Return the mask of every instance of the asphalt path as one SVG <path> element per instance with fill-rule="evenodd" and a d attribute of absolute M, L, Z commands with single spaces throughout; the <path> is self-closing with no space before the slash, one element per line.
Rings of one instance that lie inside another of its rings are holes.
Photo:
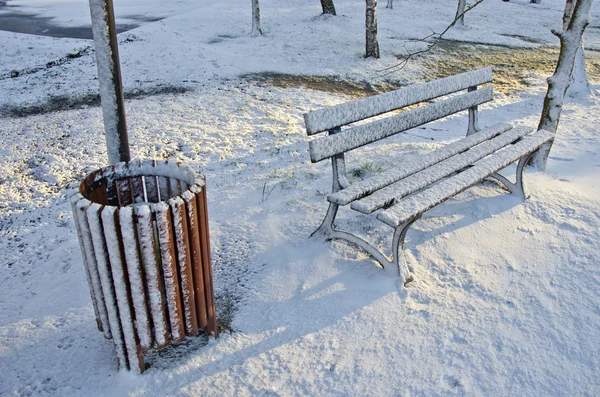
<path fill-rule="evenodd" d="M 20 12 L 18 6 L 7 4 L 7 0 L 0 0 L 0 30 L 21 33 L 54 37 L 64 37 L 82 39 L 93 39 L 91 25 L 77 27 L 65 27 L 54 23 L 52 18 L 40 16 L 35 14 Z M 163 18 L 153 18 L 128 16 L 128 19 L 140 20 L 140 24 L 116 24 L 118 34 L 119 33 L 133 29 L 144 23 L 153 22 Z"/>

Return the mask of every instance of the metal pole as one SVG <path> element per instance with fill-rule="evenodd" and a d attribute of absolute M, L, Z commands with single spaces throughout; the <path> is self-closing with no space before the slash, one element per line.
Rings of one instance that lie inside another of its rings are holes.
<path fill-rule="evenodd" d="M 89 0 L 98 72 L 99 83 L 109 164 L 113 164 L 122 161 L 129 161 L 130 157 L 120 68 L 113 4 L 113 0 Z"/>

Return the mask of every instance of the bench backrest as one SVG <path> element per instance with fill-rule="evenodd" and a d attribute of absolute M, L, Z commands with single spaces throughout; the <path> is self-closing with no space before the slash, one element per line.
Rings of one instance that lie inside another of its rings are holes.
<path fill-rule="evenodd" d="M 304 115 L 307 134 L 311 135 L 326 131 L 332 131 L 342 126 L 412 105 L 487 83 L 492 81 L 492 68 L 488 67 L 420 84 L 416 84 L 386 93 L 364 98 L 311 112 Z M 424 124 L 492 100 L 494 91 L 490 85 L 481 89 L 475 90 L 396 115 L 346 129 L 341 132 L 313 140 L 309 143 L 312 162 L 317 162 Z"/>

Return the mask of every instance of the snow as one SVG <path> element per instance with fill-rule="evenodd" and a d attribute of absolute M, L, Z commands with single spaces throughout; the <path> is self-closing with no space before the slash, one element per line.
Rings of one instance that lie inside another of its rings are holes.
<path fill-rule="evenodd" d="M 86 209 L 86 215 L 93 244 L 95 256 L 101 283 L 104 301 L 110 326 L 111 336 L 115 345 L 115 351 L 119 364 L 119 368 L 127 368 L 126 354 L 122 334 L 118 311 L 118 307 L 115 296 L 109 262 L 105 252 L 104 234 L 100 218 L 100 213 L 102 208 L 99 204 L 93 203 Z"/>
<path fill-rule="evenodd" d="M 488 67 L 420 84 L 414 84 L 402 90 L 396 90 L 373 97 L 365 98 L 327 108 L 316 110 L 304 116 L 307 133 L 311 135 L 315 133 L 328 130 L 358 121 L 410 105 L 415 104 L 489 82 L 492 80 L 492 68 Z"/>
<path fill-rule="evenodd" d="M 121 321 L 121 328 L 125 342 L 129 367 L 132 371 L 136 371 L 140 368 L 138 356 L 138 346 L 134 324 L 134 317 L 129 303 L 128 292 L 128 288 L 123 270 L 127 266 L 123 262 L 117 231 L 117 226 L 115 217 L 116 211 L 115 207 L 105 207 L 101 215 L 103 224 L 105 240 L 110 262 L 112 265 L 111 271 L 119 313 L 119 317 Z"/>
<path fill-rule="evenodd" d="M 160 251 L 161 252 L 163 276 L 166 299 L 169 317 L 172 340 L 178 342 L 182 340 L 184 336 L 180 324 L 180 316 L 182 316 L 181 304 L 179 299 L 178 280 L 177 273 L 171 265 L 175 266 L 175 259 L 169 244 L 175 244 L 170 240 L 171 232 L 171 226 L 168 221 L 167 214 L 170 208 L 163 202 L 152 205 L 152 210 L 155 214 L 157 231 L 159 239 Z"/>
<path fill-rule="evenodd" d="M 146 300 L 146 296 L 140 259 L 137 238 L 137 234 L 134 228 L 133 211 L 133 207 L 124 207 L 119 210 L 119 224 L 121 228 L 121 234 L 131 294 L 131 302 L 132 300 L 135 316 L 135 329 L 141 345 L 143 349 L 149 349 L 152 345 L 152 339 Z"/>
<path fill-rule="evenodd" d="M 553 138 L 554 134 L 544 130 L 540 130 L 524 138 L 513 145 L 507 147 L 492 156 L 487 157 L 474 163 L 473 167 L 455 176 L 445 179 L 410 196 L 378 214 L 377 218 L 391 226 L 396 227 L 420 214 L 478 182 L 487 176 L 502 169 L 526 155 L 531 153 Z"/>
<path fill-rule="evenodd" d="M 443 178 L 461 170 L 488 155 L 511 144 L 529 133 L 533 132 L 533 128 L 523 127 L 518 127 L 507 131 L 495 138 L 478 145 L 459 155 L 447 159 L 420 171 L 384 188 L 378 190 L 371 195 L 351 204 L 351 208 L 364 213 L 368 214 L 406 196 L 423 188 Z"/>
<path fill-rule="evenodd" d="M 146 280 L 148 303 L 154 330 L 154 338 L 159 346 L 163 346 L 167 344 L 166 335 L 166 326 L 165 315 L 163 309 L 162 290 L 155 248 L 155 239 L 152 214 L 148 205 L 140 205 L 135 207 L 135 214 L 137 218 L 138 230 L 138 238 Z"/>
<path fill-rule="evenodd" d="M 526 171 L 531 198 L 524 202 L 491 184 L 478 184 L 426 213 L 408 232 L 404 253 L 415 280 L 402 289 L 365 254 L 346 244 L 308 239 L 325 214 L 331 183 L 330 163 L 310 164 L 302 113 L 355 99 L 346 95 L 297 87 L 276 87 L 238 75 L 265 71 L 314 74 L 363 81 L 393 62 L 405 43 L 439 29 L 455 15 L 456 1 L 397 1 L 392 11 L 380 6 L 378 14 L 381 60 L 364 60 L 364 1 L 336 1 L 338 17 L 320 17 L 320 4 L 296 0 L 260 1 L 264 37 L 250 39 L 250 2 L 203 3 L 196 10 L 143 26 L 120 36 L 125 87 L 128 91 L 185 85 L 187 92 L 150 95 L 126 100 L 132 156 L 180 161 L 207 176 L 215 300 L 222 330 L 218 339 L 191 338 L 178 347 L 155 355 L 143 375 L 118 371 L 112 342 L 98 332 L 69 200 L 86 174 L 107 165 L 101 108 L 85 104 L 72 109 L 19 117 L 6 110 L 12 106 L 30 109 L 52 97 L 98 92 L 93 51 L 64 64 L 15 78 L 0 78 L 0 342 L 0 394 L 79 396 L 166 395 L 240 396 L 261 395 L 599 395 L 600 325 L 598 310 L 600 242 L 599 121 L 600 101 L 596 79 L 590 97 L 566 102 L 546 173 Z M 557 45 L 548 28 L 560 28 L 563 1 L 544 0 L 541 5 L 529 5 L 527 0 L 505 2 L 489 0 L 465 17 L 465 29 L 452 29 L 454 37 L 534 48 L 537 44 L 501 34 L 519 35 Z M 360 181 L 358 170 L 370 174 L 395 168 L 397 156 L 429 152 L 465 136 L 467 117 L 464 113 L 371 145 L 348 155 L 349 182 Z M 532 72 L 526 90 L 496 95 L 494 101 L 479 107 L 482 126 L 500 123 L 536 127 L 545 91 L 544 74 Z M 35 67 L 64 56 L 81 42 L 1 33 L 1 76 L 15 66 Z M 359 231 L 378 247 L 389 247 L 390 229 L 375 218 L 341 209 L 339 226 Z M 427 67 L 419 57 L 393 80 L 419 82 Z M 593 45 L 598 29 L 590 29 L 586 44 Z M 118 305 L 122 290 L 114 278 Z M 135 361 L 135 348 L 127 356 Z M 598 2 L 592 12 L 597 20 Z"/>
<path fill-rule="evenodd" d="M 483 129 L 478 133 L 456 141 L 423 155 L 404 156 L 401 160 L 402 162 L 401 167 L 395 167 L 372 177 L 355 183 L 351 186 L 328 196 L 328 201 L 341 205 L 345 205 L 364 196 L 382 188 L 423 169 L 460 153 L 470 148 L 496 136 L 512 128 L 509 124 L 499 124 Z"/>

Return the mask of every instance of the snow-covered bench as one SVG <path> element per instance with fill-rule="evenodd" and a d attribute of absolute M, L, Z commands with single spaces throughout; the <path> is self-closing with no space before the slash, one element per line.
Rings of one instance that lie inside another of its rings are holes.
<path fill-rule="evenodd" d="M 330 204 L 322 225 L 312 234 L 327 239 L 343 239 L 361 247 L 385 267 L 397 268 L 402 282 L 406 285 L 412 278 L 401 254 L 407 229 L 426 211 L 487 178 L 491 177 L 502 183 L 513 193 L 527 199 L 523 178 L 524 168 L 532 154 L 545 143 L 553 139 L 553 135 L 547 131 L 501 124 L 479 130 L 477 106 L 493 99 L 493 90 L 491 84 L 477 90 L 478 86 L 492 81 L 492 69 L 488 67 L 421 84 L 413 85 L 389 92 L 314 111 L 304 115 L 308 135 L 328 131 L 328 135 L 310 141 L 310 156 L 313 163 L 331 158 L 333 170 L 333 191 L 327 198 Z M 466 137 L 426 154 L 401 156 L 397 158 L 396 167 L 368 179 L 350 185 L 346 177 L 344 153 L 463 110 L 469 110 L 469 123 Z M 349 205 L 354 210 L 367 214 L 380 210 L 376 218 L 395 229 L 392 242 L 392 257 L 389 258 L 362 238 L 334 227 L 335 218 L 339 207 Z M 347 125 L 425 101 L 431 101 L 427 105 L 357 125 Z M 497 172 L 518 160 L 515 184 Z M 455 93 L 462 90 L 469 91 L 431 102 L 432 99 Z"/>

